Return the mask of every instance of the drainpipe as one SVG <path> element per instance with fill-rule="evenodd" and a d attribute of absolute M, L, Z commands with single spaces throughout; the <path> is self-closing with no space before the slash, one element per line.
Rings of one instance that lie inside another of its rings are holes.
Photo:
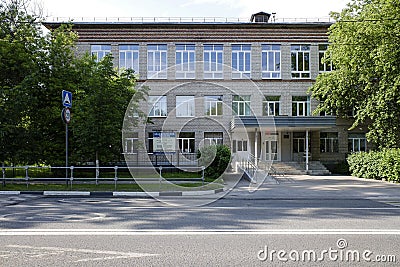
<path fill-rule="evenodd" d="M 308 139 L 309 135 L 309 130 L 306 130 L 306 160 L 305 158 L 306 162 L 305 166 L 307 173 L 309 169 L 309 143 Z"/>

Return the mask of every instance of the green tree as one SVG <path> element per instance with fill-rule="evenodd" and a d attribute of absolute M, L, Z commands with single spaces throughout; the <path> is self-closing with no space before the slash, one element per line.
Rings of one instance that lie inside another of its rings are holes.
<path fill-rule="evenodd" d="M 335 110 L 339 116 L 345 117 L 348 112 L 355 110 L 355 118 L 352 129 L 363 123 L 368 123 L 369 127 L 367 138 L 381 147 L 400 147 L 400 51 L 399 47 L 400 39 L 400 2 L 391 0 L 354 0 L 340 13 L 331 13 L 336 22 L 329 28 L 329 39 L 330 45 L 327 52 L 326 62 L 332 62 L 335 70 L 318 76 L 316 82 L 310 89 L 313 97 L 321 101 L 320 107 L 315 112 Z"/>
<path fill-rule="evenodd" d="M 231 160 L 231 152 L 229 147 L 225 145 L 211 145 L 201 148 L 198 152 L 199 164 L 206 167 L 205 172 L 205 176 L 209 178 L 216 179 L 222 175 L 226 170 Z"/>

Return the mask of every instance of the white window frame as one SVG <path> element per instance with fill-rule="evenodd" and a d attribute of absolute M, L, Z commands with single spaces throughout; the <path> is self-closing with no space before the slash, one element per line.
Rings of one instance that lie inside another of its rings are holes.
<path fill-rule="evenodd" d="M 338 138 L 338 132 L 321 132 L 320 135 L 320 152 L 323 153 L 338 153 L 339 149 Z M 326 133 L 326 137 L 322 137 L 322 135 L 325 135 Z"/>
<path fill-rule="evenodd" d="M 281 46 L 277 44 L 263 44 L 262 47 L 262 78 L 265 79 L 281 79 Z"/>
<path fill-rule="evenodd" d="M 232 59 L 231 63 L 232 69 L 232 79 L 247 79 L 251 78 L 251 45 L 249 44 L 232 44 Z"/>
<path fill-rule="evenodd" d="M 203 51 L 204 71 L 204 79 L 223 79 L 223 54 L 224 50 L 222 44 L 205 44 L 203 45 L 204 53 Z"/>
<path fill-rule="evenodd" d="M 147 73 L 148 79 L 166 79 L 167 77 L 167 45 L 165 44 L 148 44 L 147 47 Z"/>
<path fill-rule="evenodd" d="M 232 109 L 233 115 L 240 116 L 250 116 L 251 114 L 251 106 L 250 95 L 244 95 L 242 96 L 236 95 L 233 96 L 232 105 Z M 235 105 L 236 107 L 237 112 L 235 115 Z M 239 112 L 242 111 L 244 112 Z"/>
<path fill-rule="evenodd" d="M 194 79 L 195 77 L 195 45 L 193 44 L 177 44 L 176 47 L 176 79 Z"/>
<path fill-rule="evenodd" d="M 102 44 L 104 45 L 91 45 L 91 55 L 95 57 L 95 61 L 98 62 L 100 62 L 106 55 L 111 54 L 111 45 L 106 45 Z"/>
<path fill-rule="evenodd" d="M 223 115 L 223 95 L 213 96 L 209 95 L 211 96 L 204 96 L 205 104 L 205 115 L 208 116 L 219 116 Z"/>
<path fill-rule="evenodd" d="M 195 115 L 195 105 L 194 96 L 176 96 L 176 117 L 194 117 Z"/>
<path fill-rule="evenodd" d="M 311 114 L 311 104 L 310 97 L 308 96 L 292 96 L 292 116 L 310 116 Z M 298 98 L 301 97 L 305 97 L 308 99 L 306 100 L 294 100 L 294 98 Z M 294 107 L 296 107 L 296 111 L 295 113 Z M 303 112 L 300 111 L 302 110 Z"/>
<path fill-rule="evenodd" d="M 126 69 L 130 69 L 134 70 L 135 73 L 139 73 L 139 45 L 135 45 L 134 44 L 130 45 L 120 45 L 119 48 L 119 69 L 122 70 Z"/>
<path fill-rule="evenodd" d="M 263 106 L 263 115 L 266 116 L 279 116 L 280 114 L 280 96 L 266 96 L 264 97 Z M 271 100 L 271 97 L 272 98 L 279 98 L 279 100 Z M 276 112 L 277 110 L 278 112 L 278 113 Z M 269 97 L 270 99 L 268 99 Z M 271 108 L 272 106 L 272 110 Z"/>
<path fill-rule="evenodd" d="M 291 45 L 291 77 L 294 79 L 310 79 L 311 77 L 311 73 L 310 71 L 311 67 L 310 52 L 310 45 Z"/>
<path fill-rule="evenodd" d="M 166 117 L 168 113 L 167 110 L 167 97 L 165 96 L 149 96 L 148 98 L 148 102 L 150 106 L 149 113 L 148 117 Z"/>
<path fill-rule="evenodd" d="M 332 62 L 328 62 L 322 63 L 323 59 L 325 58 L 326 52 L 328 48 L 328 44 L 320 44 L 318 45 L 319 51 L 319 73 L 323 73 L 332 71 Z"/>
<path fill-rule="evenodd" d="M 204 132 L 204 144 L 205 146 L 216 145 L 222 145 L 223 143 L 223 132 Z"/>
<path fill-rule="evenodd" d="M 122 154 L 137 154 L 139 146 L 138 148 L 138 145 L 139 141 L 138 137 L 138 133 L 134 133 L 132 138 L 125 138 L 124 141 L 124 153 Z"/>
<path fill-rule="evenodd" d="M 352 142 L 351 143 L 351 149 L 349 149 L 349 152 L 352 153 L 356 152 L 367 151 L 367 140 L 365 136 L 365 134 L 355 133 L 348 133 L 348 143 Z M 365 149 L 363 151 L 361 148 L 361 144 L 363 144 Z M 354 149 L 358 147 L 358 149 Z M 362 138 L 361 136 L 362 134 Z"/>
<path fill-rule="evenodd" d="M 181 153 L 195 153 L 195 133 L 193 132 L 181 132 L 180 134 L 179 132 L 178 141 L 179 149 Z M 192 137 L 181 137 L 186 134 L 189 134 L 194 136 Z M 193 148 L 193 152 L 191 148 L 191 146 Z"/>

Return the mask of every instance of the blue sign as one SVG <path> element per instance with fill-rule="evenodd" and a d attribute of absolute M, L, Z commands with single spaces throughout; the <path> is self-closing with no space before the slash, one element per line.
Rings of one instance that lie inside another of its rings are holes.
<path fill-rule="evenodd" d="M 62 92 L 62 103 L 64 107 L 71 108 L 72 106 L 72 93 L 68 91 L 64 90 Z"/>

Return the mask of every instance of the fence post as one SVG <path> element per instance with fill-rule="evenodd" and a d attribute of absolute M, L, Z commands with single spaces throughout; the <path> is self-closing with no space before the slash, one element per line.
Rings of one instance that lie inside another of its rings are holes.
<path fill-rule="evenodd" d="M 28 189 L 29 187 L 29 175 L 28 174 L 29 166 L 25 166 L 25 175 L 26 185 Z"/>
<path fill-rule="evenodd" d="M 73 181 L 73 174 L 74 166 L 71 166 L 70 169 L 71 174 L 70 179 L 70 188 L 72 191 Z"/>
<path fill-rule="evenodd" d="M 202 184 L 204 187 L 205 177 L 205 168 L 206 167 L 202 166 Z"/>
<path fill-rule="evenodd" d="M 99 162 L 100 161 L 96 160 L 96 182 L 95 180 L 96 187 L 98 185 L 99 171 Z"/>
<path fill-rule="evenodd" d="M 162 166 L 159 166 L 159 192 L 161 192 L 162 178 Z"/>
<path fill-rule="evenodd" d="M 114 182 L 115 188 L 115 192 L 117 190 L 117 186 L 118 176 L 118 166 L 115 166 L 114 168 L 115 172 Z"/>
<path fill-rule="evenodd" d="M 2 184 L 4 188 L 6 186 L 5 175 L 6 177 L 5 172 L 4 161 L 2 164 L 2 177 L 3 179 Z"/>

